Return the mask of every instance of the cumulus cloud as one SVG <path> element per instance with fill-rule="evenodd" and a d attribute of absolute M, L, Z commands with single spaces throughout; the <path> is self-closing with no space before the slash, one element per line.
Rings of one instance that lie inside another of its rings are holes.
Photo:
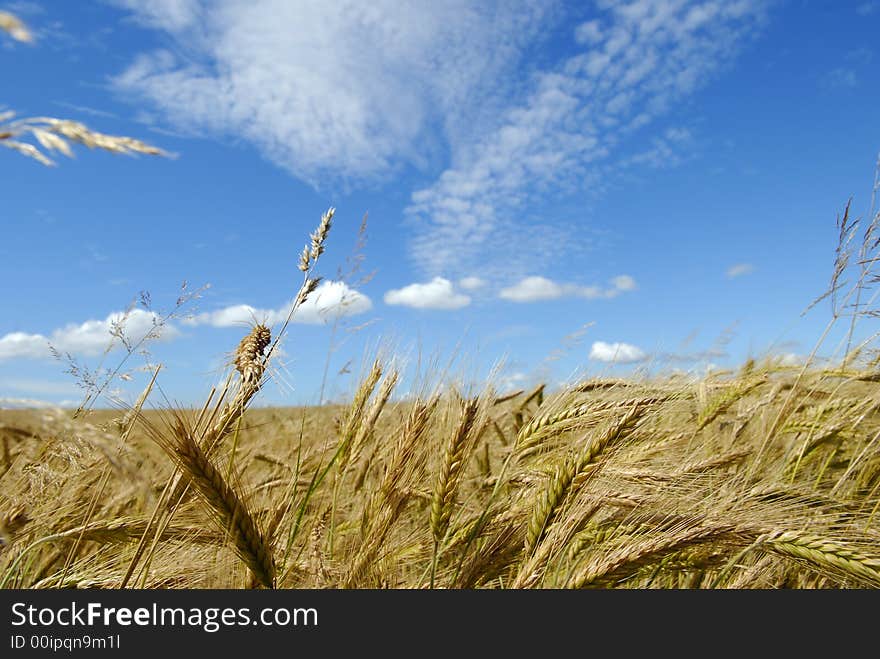
<path fill-rule="evenodd" d="M 754 265 L 747 263 L 739 263 L 728 268 L 726 273 L 728 278 L 734 278 L 750 274 L 755 270 Z"/>
<path fill-rule="evenodd" d="M 611 279 L 608 287 L 594 286 L 587 286 L 565 283 L 559 283 L 541 276 L 530 276 L 522 279 L 514 285 L 503 289 L 499 292 L 499 297 L 510 301 L 522 303 L 556 299 L 564 297 L 581 297 L 586 299 L 613 298 L 624 292 L 634 291 L 637 287 L 635 279 L 628 275 L 620 275 Z"/>
<path fill-rule="evenodd" d="M 499 294 L 501 298 L 517 302 L 529 302 L 543 300 L 555 299 L 564 296 L 564 287 L 553 281 L 540 276 L 531 276 L 523 279 L 513 286 L 502 289 Z"/>
<path fill-rule="evenodd" d="M 640 362 L 646 360 L 648 356 L 644 351 L 633 345 L 620 342 L 608 343 L 601 341 L 596 341 L 592 345 L 589 355 L 589 359 L 609 363 L 614 363 L 627 364 Z"/>
<path fill-rule="evenodd" d="M 94 356 L 102 353 L 112 344 L 118 347 L 122 345 L 119 337 L 120 333 L 130 344 L 134 344 L 147 337 L 151 336 L 157 339 L 170 339 L 180 332 L 170 324 L 163 325 L 157 313 L 137 308 L 126 312 L 113 312 L 103 320 L 89 320 L 79 324 L 70 324 L 55 330 L 49 335 L 14 332 L 0 337 L 0 360 L 17 358 L 40 359 L 53 357 L 49 345 L 62 353 L 69 353 L 76 356 Z"/>
<path fill-rule="evenodd" d="M 290 322 L 304 324 L 320 324 L 330 322 L 341 317 L 356 315 L 372 309 L 372 302 L 367 296 L 349 287 L 342 281 L 326 281 L 321 284 L 294 313 Z M 226 327 L 247 325 L 254 322 L 264 322 L 270 324 L 282 322 L 286 319 L 293 305 L 293 300 L 277 309 L 261 309 L 246 304 L 232 305 L 214 311 L 201 313 L 185 321 L 188 325 L 210 325 L 216 327 Z"/>
<path fill-rule="evenodd" d="M 441 277 L 436 277 L 428 283 L 414 283 L 402 288 L 388 291 L 384 297 L 385 304 L 406 306 L 419 309 L 429 309 L 452 310 L 467 306 L 472 301 L 469 296 L 456 292 L 451 281 Z"/>

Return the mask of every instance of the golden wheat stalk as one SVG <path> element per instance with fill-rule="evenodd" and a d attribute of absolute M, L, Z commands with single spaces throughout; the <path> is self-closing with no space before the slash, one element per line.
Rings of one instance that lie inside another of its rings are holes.
<path fill-rule="evenodd" d="M 567 588 L 584 588 L 592 586 L 611 586 L 634 574 L 645 566 L 658 562 L 664 558 L 688 548 L 709 543 L 720 543 L 733 540 L 737 530 L 734 525 L 696 523 L 691 526 L 669 530 L 639 538 L 635 538 L 618 549 L 605 553 L 600 553 L 571 576 L 566 584 Z"/>
<path fill-rule="evenodd" d="M 460 419 L 455 432 L 451 437 L 446 447 L 440 472 L 434 487 L 430 512 L 430 526 L 435 543 L 439 545 L 446 535 L 454 506 L 458 486 L 472 442 L 470 441 L 479 406 L 479 399 L 470 399 L 463 402 Z"/>
<path fill-rule="evenodd" d="M 581 454 L 559 465 L 538 498 L 537 504 L 533 509 L 528 526 L 525 544 L 526 555 L 531 555 L 543 537 L 577 480 L 582 480 L 610 444 L 626 436 L 648 408 L 644 401 L 639 401 L 631 409 L 602 432 L 591 436 Z"/>
<path fill-rule="evenodd" d="M 536 416 L 523 426 L 518 433 L 515 445 L 520 457 L 524 457 L 533 451 L 543 438 L 543 433 L 564 422 L 580 419 L 584 417 L 596 415 L 617 409 L 631 407 L 635 405 L 650 405 L 667 401 L 677 397 L 671 393 L 670 395 L 634 398 L 617 401 L 590 401 L 579 405 L 567 407 L 555 411 L 551 410 L 544 414 Z"/>
<path fill-rule="evenodd" d="M 250 569 L 253 575 L 264 587 L 274 588 L 275 567 L 270 543 L 259 529 L 256 520 L 236 491 L 224 478 L 219 470 L 211 463 L 181 419 L 178 418 L 172 433 L 155 436 L 156 441 L 188 477 L 189 481 L 207 505 L 221 532 L 228 533 L 238 556 Z"/>
<path fill-rule="evenodd" d="M 768 534 L 759 539 L 763 547 L 774 552 L 809 564 L 820 570 L 832 572 L 846 577 L 850 577 L 860 583 L 874 587 L 880 587 L 880 558 L 869 556 L 843 543 L 807 533 L 792 531 L 777 531 Z"/>
<path fill-rule="evenodd" d="M 353 588 L 358 585 L 380 552 L 394 524 L 399 521 L 401 512 L 411 493 L 410 486 L 419 474 L 423 460 L 418 450 L 428 428 L 428 422 L 437 404 L 437 397 L 427 401 L 416 401 L 413 405 L 393 449 L 385 475 L 378 490 L 367 503 L 363 516 L 366 523 L 362 542 L 352 560 L 350 569 L 343 582 L 344 587 Z"/>

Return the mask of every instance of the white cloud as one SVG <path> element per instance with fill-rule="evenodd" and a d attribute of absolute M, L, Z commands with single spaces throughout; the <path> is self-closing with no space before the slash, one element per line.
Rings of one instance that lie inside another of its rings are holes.
<path fill-rule="evenodd" d="M 678 160 L 690 134 L 681 129 L 638 136 L 639 144 L 649 143 L 649 150 L 626 158 L 627 138 L 635 139 L 635 129 L 644 129 L 711 78 L 735 54 L 741 43 L 755 34 L 766 10 L 758 0 L 725 1 L 642 0 L 628 3 L 599 2 L 601 17 L 577 27 L 574 34 L 583 51 L 534 76 L 528 94 L 511 102 L 499 115 L 494 129 L 473 142 L 452 144 L 451 165 L 430 185 L 413 193 L 407 212 L 417 231 L 411 243 L 411 257 L 428 274 L 474 268 L 478 264 L 486 270 L 486 245 L 493 244 L 499 268 L 513 269 L 519 262 L 542 265 L 573 249 L 576 235 L 571 231 L 560 240 L 564 227 L 550 219 L 536 218 L 556 231 L 535 224 L 534 218 L 519 219 L 522 209 L 549 191 L 601 189 L 604 179 L 623 167 L 635 165 L 665 166 Z M 528 248 L 522 246 L 526 235 Z"/>
<path fill-rule="evenodd" d="M 455 291 L 452 283 L 447 279 L 440 277 L 435 277 L 432 281 L 425 283 L 414 283 L 402 288 L 388 291 L 384 297 L 385 304 L 406 306 L 419 309 L 433 309 L 452 310 L 461 308 L 470 304 L 471 298 Z"/>
<path fill-rule="evenodd" d="M 575 39 L 578 44 L 587 44 L 592 45 L 601 42 L 602 38 L 602 33 L 599 21 L 595 19 L 581 24 L 575 30 Z"/>
<path fill-rule="evenodd" d="M 520 372 L 513 372 L 515 373 L 500 377 L 498 381 L 498 390 L 502 393 L 507 393 L 523 387 L 532 379 L 526 373 Z"/>
<path fill-rule="evenodd" d="M 69 324 L 52 332 L 49 336 L 19 332 L 9 333 L 0 338 L 0 360 L 18 358 L 42 359 L 51 357 L 50 344 L 61 353 L 70 353 L 76 356 L 93 356 L 103 353 L 113 343 L 118 347 L 121 342 L 111 334 L 121 326 L 124 330 L 124 334 L 131 344 L 135 344 L 149 335 L 154 334 L 160 339 L 171 339 L 180 332 L 171 325 L 157 326 L 161 319 L 156 313 L 137 308 L 127 312 L 112 312 L 105 320 L 89 320 L 80 324 Z"/>
<path fill-rule="evenodd" d="M 880 7 L 880 3 L 876 0 L 869 0 L 862 3 L 856 7 L 856 11 L 859 15 L 863 16 L 867 16 L 877 11 Z"/>
<path fill-rule="evenodd" d="M 726 273 L 728 278 L 734 278 L 747 275 L 753 272 L 755 268 L 753 264 L 747 263 L 739 263 L 728 268 Z"/>
<path fill-rule="evenodd" d="M 499 296 L 504 299 L 517 302 L 530 302 L 534 301 L 556 299 L 563 296 L 566 293 L 564 287 L 557 283 L 544 277 L 536 276 L 531 276 L 523 279 L 513 286 L 501 290 Z"/>
<path fill-rule="evenodd" d="M 462 289 L 469 290 L 476 290 L 484 287 L 487 283 L 484 279 L 474 276 L 468 276 L 459 280 L 458 284 Z"/>
<path fill-rule="evenodd" d="M 827 73 L 824 79 L 824 83 L 829 87 L 834 88 L 855 88 L 858 84 L 858 78 L 855 71 L 847 68 L 839 67 Z"/>
<path fill-rule="evenodd" d="M 273 162 L 315 186 L 385 179 L 411 165 L 427 173 L 445 167 L 431 184 L 412 193 L 406 215 L 412 230 L 410 256 L 426 277 L 498 273 L 517 276 L 576 250 L 585 241 L 582 223 L 522 214 L 536 196 L 582 190 L 601 191 L 610 176 L 628 166 L 670 166 L 683 158 L 685 128 L 651 131 L 650 126 L 712 77 L 758 29 L 766 9 L 760 0 L 644 0 L 622 3 L 599 2 L 597 17 L 586 23 L 572 21 L 569 34 L 581 51 L 523 76 L 521 59 L 535 39 L 573 20 L 563 3 L 502 0 L 415 3 L 381 0 L 365 3 L 330 3 L 313 0 L 116 0 L 144 25 L 160 31 L 167 49 L 142 52 L 112 81 L 121 95 L 175 128 L 250 143 Z"/>
<path fill-rule="evenodd" d="M 612 279 L 613 286 L 619 291 L 634 291 L 637 287 L 635 280 L 632 276 L 626 275 L 621 275 Z"/>
<path fill-rule="evenodd" d="M 790 366 L 788 367 L 802 366 L 806 361 L 806 357 L 792 352 L 788 352 L 776 356 L 776 359 L 781 366 Z"/>
<path fill-rule="evenodd" d="M 146 26 L 172 31 L 179 31 L 187 29 L 197 23 L 201 17 L 201 9 L 199 0 L 111 0 L 111 3 L 125 9 L 135 12 L 136 20 Z"/>
<path fill-rule="evenodd" d="M 530 276 L 522 279 L 514 285 L 503 289 L 499 292 L 499 297 L 510 301 L 522 303 L 556 299 L 563 297 L 582 297 L 587 299 L 610 298 L 617 297 L 620 293 L 632 291 L 637 288 L 635 279 L 628 275 L 620 275 L 612 278 L 609 286 L 604 288 L 599 286 L 586 286 L 564 283 L 559 283 L 541 276 Z"/>
<path fill-rule="evenodd" d="M 428 3 L 402 3 L 394 0 L 348 3 L 321 2 L 314 0 L 161 0 L 117 0 L 144 25 L 162 31 L 171 48 L 142 53 L 113 81 L 117 89 L 128 97 L 141 99 L 164 115 L 175 127 L 245 140 L 256 146 L 264 156 L 309 182 L 380 177 L 407 163 L 424 165 L 426 145 L 435 150 L 437 140 L 426 132 L 439 125 L 450 137 L 478 130 L 480 117 L 493 115 L 492 97 L 506 85 L 504 72 L 514 68 L 523 45 L 541 28 L 543 16 L 552 12 L 552 3 L 533 3 L 523 0 L 474 3 L 462 0 Z"/>
<path fill-rule="evenodd" d="M 689 130 L 681 127 L 673 127 L 668 129 L 661 135 L 652 138 L 650 147 L 641 149 L 636 153 L 621 160 L 621 166 L 630 167 L 634 165 L 643 165 L 658 169 L 671 168 L 679 165 L 689 157 L 684 151 L 690 150 L 693 140 Z"/>
<path fill-rule="evenodd" d="M 337 318 L 364 313 L 372 308 L 372 302 L 367 296 L 349 287 L 342 281 L 326 281 L 321 284 L 294 313 L 290 322 L 304 324 L 320 324 L 330 322 Z M 185 321 L 188 325 L 210 325 L 216 327 L 225 327 L 249 325 L 254 322 L 265 322 L 271 325 L 282 322 L 287 318 L 293 304 L 292 300 L 278 309 L 259 309 L 246 304 L 232 305 L 210 312 L 201 313 Z"/>
<path fill-rule="evenodd" d="M 601 341 L 593 342 L 589 355 L 589 359 L 609 363 L 619 363 L 624 364 L 641 362 L 647 359 L 647 354 L 639 348 L 630 344 L 618 342 L 612 343 L 608 343 Z"/>
<path fill-rule="evenodd" d="M 70 401 L 65 401 L 57 404 L 41 400 L 35 399 L 11 397 L 0 397 L 0 409 L 45 409 L 57 407 L 69 407 Z"/>

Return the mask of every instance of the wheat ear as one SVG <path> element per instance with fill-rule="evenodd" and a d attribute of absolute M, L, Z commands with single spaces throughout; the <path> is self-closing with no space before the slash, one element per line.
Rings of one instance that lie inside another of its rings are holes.
<path fill-rule="evenodd" d="M 183 423 L 178 421 L 171 436 L 161 436 L 158 443 L 186 474 L 191 484 L 209 508 L 221 531 L 228 533 L 238 555 L 251 571 L 255 579 L 268 588 L 274 588 L 275 567 L 270 544 L 260 531 L 255 519 L 234 489 L 224 478 L 219 470 L 212 464 Z"/>

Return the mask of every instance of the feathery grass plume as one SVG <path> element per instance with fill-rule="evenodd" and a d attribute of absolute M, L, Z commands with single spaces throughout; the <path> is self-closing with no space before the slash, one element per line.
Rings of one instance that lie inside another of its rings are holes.
<path fill-rule="evenodd" d="M 28 136 L 34 138 L 39 145 L 48 152 L 58 152 L 68 157 L 74 157 L 68 141 L 80 144 L 92 149 L 98 149 L 124 155 L 143 154 L 161 156 L 170 155 L 161 149 L 131 137 L 110 135 L 95 131 L 76 121 L 46 117 L 34 117 L 15 120 L 13 112 L 0 113 L 0 145 L 14 150 L 47 166 L 52 166 L 57 164 L 35 145 L 22 139 Z"/>
<path fill-rule="evenodd" d="M 168 433 L 151 427 L 153 438 L 157 443 L 188 477 L 190 482 L 207 506 L 219 530 L 228 534 L 238 555 L 251 571 L 254 577 L 265 587 L 274 589 L 275 567 L 271 546 L 259 529 L 256 520 L 232 485 L 226 481 L 219 470 L 212 464 L 196 441 L 191 430 L 181 415 L 175 413 Z"/>
<path fill-rule="evenodd" d="M 33 41 L 33 36 L 26 26 L 17 16 L 5 11 L 0 11 L 0 30 L 8 33 L 10 37 L 18 41 L 29 43 Z"/>
<path fill-rule="evenodd" d="M 314 232 L 310 234 L 310 243 L 305 246 L 299 260 L 298 269 L 306 274 L 313 268 L 315 263 L 324 252 L 326 240 L 332 225 L 332 219 L 335 213 L 335 208 L 330 207 L 322 216 L 318 226 Z"/>

